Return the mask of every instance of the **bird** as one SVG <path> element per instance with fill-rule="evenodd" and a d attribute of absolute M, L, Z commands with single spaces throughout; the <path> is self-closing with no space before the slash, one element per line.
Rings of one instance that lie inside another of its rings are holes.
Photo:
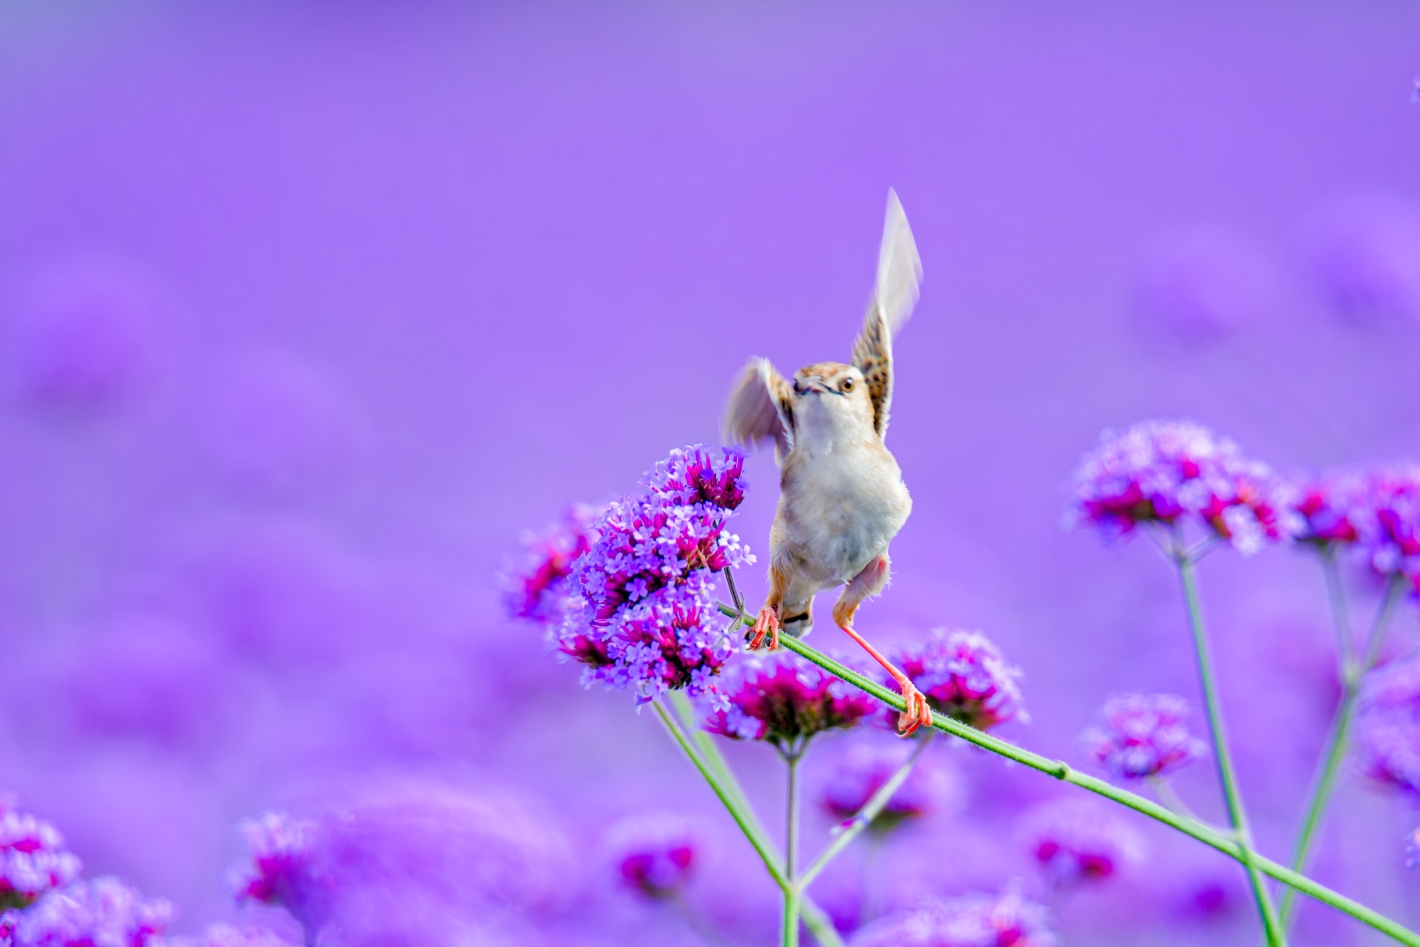
<path fill-rule="evenodd" d="M 890 190 L 874 290 L 849 363 L 819 362 L 799 369 L 789 381 L 766 358 L 752 357 L 734 383 L 725 412 L 723 440 L 749 447 L 772 441 L 780 474 L 780 496 L 770 538 L 769 593 L 754 621 L 750 649 L 778 648 L 780 631 L 799 639 L 811 629 L 813 597 L 822 590 L 844 587 L 831 613 L 836 624 L 860 645 L 893 677 L 906 704 L 897 726 L 903 737 L 932 722 L 930 706 L 911 680 L 852 627 L 859 604 L 884 590 L 890 575 L 889 545 L 908 519 L 913 504 L 897 462 L 885 444 L 894 383 L 893 340 L 909 318 L 919 297 L 922 263 L 897 193 Z"/>

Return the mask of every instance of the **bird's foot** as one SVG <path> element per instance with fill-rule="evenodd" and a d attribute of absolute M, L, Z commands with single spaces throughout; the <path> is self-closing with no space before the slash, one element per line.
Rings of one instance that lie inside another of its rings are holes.
<path fill-rule="evenodd" d="M 905 737 L 910 736 L 923 726 L 932 727 L 931 709 L 924 695 L 909 680 L 900 680 L 899 684 L 905 703 L 905 707 L 898 720 L 898 734 Z"/>
<path fill-rule="evenodd" d="M 766 605 L 759 612 L 752 629 L 753 635 L 748 645 L 751 650 L 757 650 L 765 641 L 768 636 L 768 648 L 771 652 L 779 647 L 779 636 L 780 626 L 776 610 L 772 607 Z"/>

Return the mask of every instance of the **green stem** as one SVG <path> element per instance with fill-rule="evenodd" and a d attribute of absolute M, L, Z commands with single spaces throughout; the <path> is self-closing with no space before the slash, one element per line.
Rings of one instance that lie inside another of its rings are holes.
<path fill-rule="evenodd" d="M 1074 770 L 1067 763 L 1037 754 L 950 718 L 932 713 L 933 727 L 995 754 L 1123 805 L 1181 832 L 1240 862 L 1244 856 L 1237 840 L 1226 834 L 1173 812 L 1159 803 L 1115 786 L 1101 779 Z M 1265 874 L 1345 913 L 1410 947 L 1420 947 L 1420 935 L 1381 914 L 1282 865 L 1255 853 L 1251 853 L 1253 864 Z M 781 645 L 900 712 L 906 708 L 900 695 L 819 652 L 798 639 L 783 635 Z M 736 617 L 736 611 L 727 605 L 720 608 L 730 618 Z"/>
<path fill-rule="evenodd" d="M 915 764 L 934 736 L 935 731 L 930 731 L 917 740 L 918 744 L 907 759 L 865 804 L 843 831 L 838 834 L 796 881 L 800 889 L 806 889 L 831 860 L 835 857 L 865 830 L 882 811 L 908 777 Z"/>
<path fill-rule="evenodd" d="M 783 919 L 781 941 L 782 947 L 798 947 L 800 906 L 802 888 L 796 878 L 800 813 L 799 764 L 802 753 L 801 749 L 783 754 L 787 766 L 785 856 L 785 875 L 789 882 L 784 891 Z"/>
<path fill-rule="evenodd" d="M 1263 925 L 1269 947 L 1284 947 L 1286 938 L 1266 883 L 1253 858 L 1253 842 L 1237 781 L 1225 733 L 1221 704 L 1216 685 L 1194 572 L 1194 561 L 1181 551 L 1174 556 L 1183 588 L 1203 696 L 1211 734 L 1216 765 L 1226 802 L 1231 825 L 1240 845 L 1243 864 L 1247 872 Z"/>
<path fill-rule="evenodd" d="M 813 935 L 820 947 L 846 947 L 830 917 L 806 894 L 801 894 L 801 920 Z"/>
<path fill-rule="evenodd" d="M 1379 655 L 1389 617 L 1403 590 L 1403 584 L 1399 577 L 1391 577 L 1369 633 L 1360 664 L 1348 658 L 1342 661 L 1342 696 L 1331 726 L 1319 770 L 1314 780 L 1304 818 L 1295 841 L 1290 866 L 1295 871 L 1304 871 L 1316 833 L 1333 793 L 1347 749 L 1348 736 L 1362 675 L 1373 667 Z M 1295 895 L 1289 890 L 1281 897 L 1281 917 L 1284 925 L 1288 924 L 1295 912 Z"/>
<path fill-rule="evenodd" d="M 1343 678 L 1352 664 L 1352 636 L 1349 611 L 1347 606 L 1343 583 L 1340 574 L 1336 549 L 1333 543 L 1322 552 L 1321 559 L 1334 626 L 1338 641 L 1341 671 Z"/>

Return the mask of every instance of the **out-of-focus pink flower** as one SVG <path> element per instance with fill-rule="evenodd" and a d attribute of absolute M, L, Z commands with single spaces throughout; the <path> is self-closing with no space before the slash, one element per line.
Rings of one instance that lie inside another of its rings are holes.
<path fill-rule="evenodd" d="M 744 496 L 743 450 L 701 446 L 675 450 L 644 477 L 645 493 L 612 504 L 592 527 L 596 537 L 589 549 L 575 560 L 569 580 L 570 600 L 556 635 L 558 650 L 584 664 L 584 683 L 598 681 L 610 688 L 635 690 L 638 703 L 649 702 L 669 690 L 682 689 L 726 707 L 714 680 L 737 647 L 713 600 L 713 573 L 753 561 L 751 554 L 725 526 Z"/>
<path fill-rule="evenodd" d="M 592 525 L 604 511 L 584 504 L 575 504 L 566 509 L 559 523 L 524 540 L 524 553 L 519 562 L 510 566 L 504 574 L 504 605 L 510 617 L 555 625 L 563 619 L 568 595 L 567 582 L 573 562 L 589 549 L 594 535 Z"/>
<path fill-rule="evenodd" d="M 1358 540 L 1357 514 L 1364 499 L 1365 487 L 1362 476 L 1346 471 L 1332 471 L 1316 477 L 1297 479 L 1293 507 L 1301 518 L 1300 529 L 1296 540 L 1324 547 L 1331 545 L 1350 545 Z"/>
<path fill-rule="evenodd" d="M 1141 779 L 1174 770 L 1206 754 L 1207 748 L 1203 741 L 1193 736 L 1183 722 L 1188 713 L 1188 704 L 1181 697 L 1165 694 L 1123 694 L 1111 697 L 1104 705 L 1101 724 L 1086 731 L 1082 738 L 1085 750 L 1116 777 L 1123 779 Z"/>
<path fill-rule="evenodd" d="M 847 820 L 857 815 L 868 802 L 904 763 L 914 748 L 905 741 L 856 742 L 835 756 L 834 765 L 825 782 L 821 801 L 824 809 L 836 817 Z M 965 788 L 955 772 L 928 759 L 919 759 L 904 782 L 869 826 L 870 831 L 883 834 L 907 822 L 935 813 L 949 813 L 959 810 L 965 801 Z"/>
<path fill-rule="evenodd" d="M 712 711 L 704 727 L 711 732 L 737 739 L 765 740 L 784 753 L 797 753 L 807 739 L 827 730 L 853 728 L 878 705 L 875 700 L 791 652 L 767 657 L 745 655 L 729 664 L 718 687 L 730 704 L 727 709 Z"/>
<path fill-rule="evenodd" d="M 934 710 L 980 730 L 985 730 L 1011 720 L 1027 720 L 1018 683 L 1022 675 L 1021 669 L 1007 662 L 998 647 L 980 632 L 933 630 L 930 640 L 910 645 L 896 652 L 894 662 L 926 697 Z"/>
<path fill-rule="evenodd" d="M 92 880 L 76 882 L 49 892 L 18 916 L 13 937 L 15 947 L 144 947 L 164 932 L 176 914 L 171 903 L 161 898 L 144 898 L 137 891 L 116 878 L 103 877 Z"/>
<path fill-rule="evenodd" d="M 1260 462 L 1245 456 L 1235 443 L 1192 421 L 1146 420 L 1120 432 L 1104 431 L 1100 446 L 1084 457 L 1074 473 L 1073 502 L 1065 517 L 1067 526 L 1090 524 L 1110 538 L 1124 537 L 1143 524 L 1181 525 L 1191 522 L 1227 541 L 1242 554 L 1251 555 L 1270 543 L 1291 539 L 1302 531 L 1301 519 L 1294 509 L 1293 487 Z"/>
<path fill-rule="evenodd" d="M 1125 868 L 1140 863 L 1144 854 L 1144 844 L 1141 836 L 1111 810 L 1090 800 L 1072 798 L 1041 804 L 1026 812 L 1019 821 L 1019 831 L 1028 851 L 1037 861 L 1052 883 L 1061 886 L 1109 878 Z"/>
<path fill-rule="evenodd" d="M 1412 659 L 1385 666 L 1372 673 L 1363 684 L 1356 707 L 1355 744 L 1355 759 L 1362 772 L 1380 785 L 1394 787 L 1414 796 L 1420 796 L 1420 660 Z"/>
<path fill-rule="evenodd" d="M 329 880 L 321 877 L 314 866 L 319 827 L 315 821 L 294 818 L 284 813 L 268 812 L 258 818 L 244 821 L 238 826 L 248 846 L 250 861 L 235 872 L 233 881 L 238 901 L 253 901 L 282 906 L 310 932 L 314 933 L 325 920 L 331 895 Z"/>
<path fill-rule="evenodd" d="M 683 891 L 700 859 L 704 844 L 700 835 L 688 820 L 670 813 L 651 813 L 631 816 L 615 824 L 607 833 L 606 845 L 621 882 L 628 887 L 650 898 L 661 899 L 673 897 Z"/>
<path fill-rule="evenodd" d="M 1048 927 L 1048 912 L 1044 907 L 1025 898 L 1018 887 L 1011 885 L 998 894 L 973 893 L 946 900 L 934 901 L 871 923 L 858 931 L 849 942 L 849 947 L 1052 947 L 1058 941 Z"/>
<path fill-rule="evenodd" d="M 53 825 L 30 814 L 17 811 L 14 796 L 0 795 L 0 909 L 25 907 L 49 890 L 67 884 L 77 876 L 81 867 L 79 858 L 64 848 L 63 838 Z"/>
<path fill-rule="evenodd" d="M 1409 463 L 1374 467 L 1363 474 L 1361 495 L 1352 512 L 1359 535 L 1357 544 L 1369 565 L 1378 573 L 1385 576 L 1400 575 L 1420 585 L 1420 464 Z"/>

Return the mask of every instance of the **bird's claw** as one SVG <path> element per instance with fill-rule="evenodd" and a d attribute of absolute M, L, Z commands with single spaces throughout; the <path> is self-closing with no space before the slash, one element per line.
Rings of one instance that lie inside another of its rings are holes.
<path fill-rule="evenodd" d="M 771 652 L 779 647 L 779 634 L 780 626 L 776 610 L 768 605 L 760 610 L 753 626 L 753 635 L 748 644 L 749 650 L 757 650 L 768 636 L 768 648 Z"/>
<path fill-rule="evenodd" d="M 932 727 L 931 711 L 924 694 L 909 682 L 903 688 L 904 708 L 898 719 L 898 731 L 900 736 L 907 737 L 912 735 L 922 726 Z"/>

